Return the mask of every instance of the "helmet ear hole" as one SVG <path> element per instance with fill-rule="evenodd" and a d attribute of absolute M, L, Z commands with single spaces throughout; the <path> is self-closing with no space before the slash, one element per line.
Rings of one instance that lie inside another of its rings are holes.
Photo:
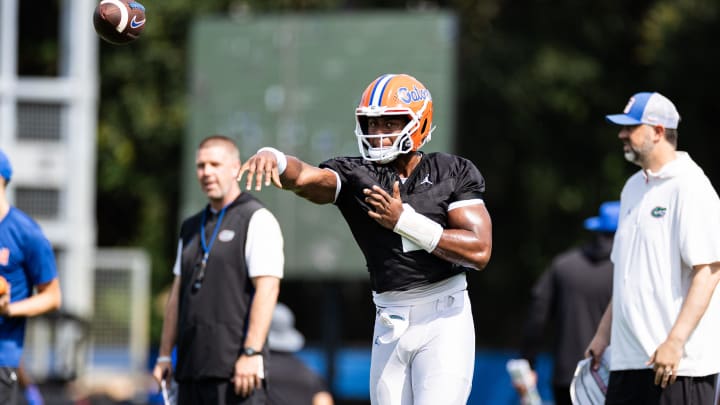
<path fill-rule="evenodd" d="M 420 134 L 421 134 L 425 133 L 427 125 L 427 119 L 424 119 L 420 130 Z"/>
<path fill-rule="evenodd" d="M 405 139 L 403 148 L 406 149 L 412 150 L 413 146 L 412 141 L 410 138 L 406 138 L 408 139 Z"/>

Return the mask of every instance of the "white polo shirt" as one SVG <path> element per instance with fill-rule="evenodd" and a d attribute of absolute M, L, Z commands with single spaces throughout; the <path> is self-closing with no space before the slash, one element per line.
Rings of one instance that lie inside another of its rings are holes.
<path fill-rule="evenodd" d="M 283 278 L 284 272 L 284 257 L 283 248 L 284 242 L 280 226 L 273 214 L 267 208 L 262 208 L 255 211 L 251 217 L 248 226 L 245 249 L 245 259 L 249 277 L 272 276 Z M 182 239 L 179 239 L 173 272 L 174 276 L 180 276 L 181 270 L 180 266 L 183 247 Z"/>
<path fill-rule="evenodd" d="M 619 221 L 611 257 L 614 264 L 613 307 L 611 341 L 613 349 L 611 370 L 647 369 L 646 363 L 657 348 L 666 338 L 678 315 L 690 286 L 692 266 L 720 261 L 720 199 L 702 170 L 685 152 L 677 152 L 677 158 L 663 167 L 658 173 L 647 173 L 641 170 L 629 179 L 622 191 Z M 707 310 L 685 345 L 685 352 L 679 364 L 678 376 L 703 376 L 720 372 L 720 288 L 716 290 Z"/>

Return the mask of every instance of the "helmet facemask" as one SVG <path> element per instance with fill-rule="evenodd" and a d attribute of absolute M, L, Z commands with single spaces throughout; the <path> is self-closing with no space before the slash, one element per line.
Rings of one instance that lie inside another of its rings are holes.
<path fill-rule="evenodd" d="M 433 127 L 423 139 L 413 139 L 413 134 L 422 134 L 426 128 L 421 128 L 421 124 L 418 118 L 427 106 L 427 101 L 417 115 L 412 109 L 401 107 L 387 107 L 379 106 L 367 107 L 357 107 L 356 112 L 356 127 L 355 132 L 358 142 L 358 148 L 363 158 L 368 161 L 376 162 L 380 164 L 386 164 L 395 160 L 397 156 L 417 150 L 430 140 Z M 408 122 L 400 132 L 390 133 L 368 134 L 368 117 L 399 116 L 408 117 Z M 395 138 L 392 145 L 383 147 L 373 147 L 371 141 L 377 139 L 377 145 L 383 145 L 384 138 Z"/>

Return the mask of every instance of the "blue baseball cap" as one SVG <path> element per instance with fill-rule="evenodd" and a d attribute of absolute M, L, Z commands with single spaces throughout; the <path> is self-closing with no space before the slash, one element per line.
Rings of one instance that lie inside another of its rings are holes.
<path fill-rule="evenodd" d="M 6 154 L 0 149 L 0 176 L 4 178 L 6 182 L 9 182 L 12 176 L 12 167 L 8 158 Z"/>
<path fill-rule="evenodd" d="M 584 222 L 585 229 L 596 232 L 615 232 L 617 228 L 620 205 L 620 201 L 609 201 L 601 204 L 599 210 L 599 216 L 587 218 Z"/>
<path fill-rule="evenodd" d="M 657 92 L 640 92 L 631 97 L 621 114 L 606 115 L 607 121 L 620 125 L 637 125 L 641 124 L 656 125 L 661 125 L 666 128 L 677 129 L 680 120 L 680 116 L 675 106 L 669 99 Z"/>

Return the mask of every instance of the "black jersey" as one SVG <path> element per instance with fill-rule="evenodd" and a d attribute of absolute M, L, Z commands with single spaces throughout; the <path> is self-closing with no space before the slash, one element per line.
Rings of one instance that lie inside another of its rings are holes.
<path fill-rule="evenodd" d="M 359 157 L 339 157 L 323 162 L 319 167 L 331 169 L 338 174 L 341 182 L 341 190 L 335 202 L 348 224 L 355 239 L 364 255 L 370 276 L 372 289 L 378 293 L 388 291 L 403 291 L 440 281 L 465 271 L 464 267 L 450 263 L 423 250 L 404 252 L 401 236 L 389 229 L 384 228 L 368 215 L 369 207 L 362 190 L 376 184 L 392 195 L 393 183 L 400 180 L 398 173 L 392 166 L 376 164 Z M 400 182 L 400 192 L 403 203 L 408 203 L 419 213 L 438 223 L 445 229 L 448 225 L 448 207 L 454 202 L 482 198 L 485 186 L 483 177 L 472 162 L 460 157 L 444 153 L 422 154 L 421 161 L 404 183 Z"/>

